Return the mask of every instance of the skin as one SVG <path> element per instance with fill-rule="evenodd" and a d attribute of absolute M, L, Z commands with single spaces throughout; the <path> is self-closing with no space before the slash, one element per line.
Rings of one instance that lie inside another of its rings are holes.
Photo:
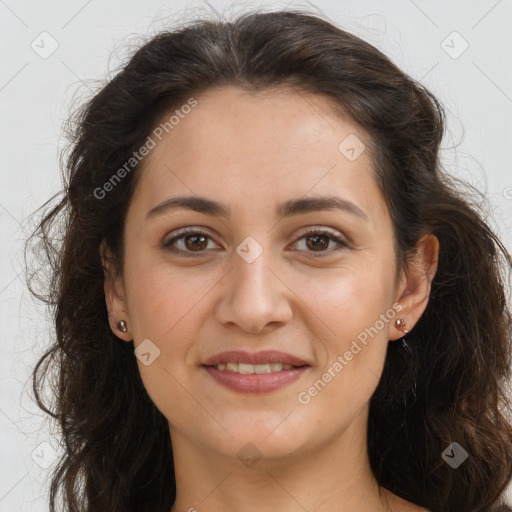
<path fill-rule="evenodd" d="M 121 274 L 106 267 L 105 292 L 113 333 L 127 342 L 133 339 L 136 347 L 148 338 L 161 352 L 148 367 L 138 360 L 141 377 L 152 400 L 169 421 L 177 483 L 177 500 L 170 511 L 247 512 L 284 511 L 425 511 L 378 486 L 370 470 L 366 445 L 368 404 L 381 376 L 387 344 L 405 335 L 394 324 L 396 317 L 404 318 L 410 331 L 424 312 L 437 266 L 438 240 L 426 234 L 417 245 L 416 262 L 395 282 L 395 259 L 391 218 L 385 201 L 374 180 L 368 150 L 351 162 L 337 147 L 351 133 L 364 142 L 366 135 L 356 126 L 334 114 L 328 99 L 283 88 L 253 94 L 231 86 L 211 89 L 197 97 L 198 104 L 148 155 L 128 211 L 125 226 L 125 263 Z M 286 388 L 261 395 L 242 394 L 220 386 L 199 365 L 209 356 L 231 349 L 259 350 L 276 349 L 295 355 L 312 365 L 303 377 Z M 403 307 L 308 404 L 300 404 L 296 396 L 310 387 L 345 352 L 360 333 L 398 302 Z M 333 195 L 352 201 L 367 214 L 367 221 L 347 211 L 317 211 L 281 219 L 276 212 L 277 205 L 292 198 Z M 172 210 L 147 219 L 147 212 L 166 199 L 184 195 L 202 196 L 229 205 L 232 217 L 225 219 L 183 209 Z M 335 252 L 337 242 L 318 250 L 303 234 L 308 227 L 329 230 L 352 244 Z M 209 237 L 204 244 L 189 238 L 174 243 L 175 248 L 201 255 L 193 258 L 177 255 L 161 245 L 184 227 L 196 228 Z M 260 256 L 249 264 L 235 250 L 250 235 L 264 249 Z M 236 453 L 249 442 L 256 447 L 261 457 L 251 468 L 240 461 Z M 119 320 L 124 318 L 129 330 L 122 334 L 116 327 Z"/>

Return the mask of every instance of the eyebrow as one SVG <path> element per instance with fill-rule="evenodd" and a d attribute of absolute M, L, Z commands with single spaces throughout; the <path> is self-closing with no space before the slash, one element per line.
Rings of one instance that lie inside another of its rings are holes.
<path fill-rule="evenodd" d="M 301 198 L 287 201 L 278 206 L 276 214 L 282 217 L 287 217 L 319 211 L 334 210 L 344 211 L 352 214 L 364 220 L 369 221 L 367 214 L 358 206 L 352 202 L 342 198 L 334 196 L 323 196 L 319 197 Z M 154 207 L 147 213 L 146 218 L 147 219 L 169 212 L 171 210 L 181 208 L 197 212 L 205 215 L 229 218 L 231 214 L 230 208 L 226 205 L 203 197 L 193 196 L 185 196 L 181 197 L 176 197 L 165 200 Z"/>

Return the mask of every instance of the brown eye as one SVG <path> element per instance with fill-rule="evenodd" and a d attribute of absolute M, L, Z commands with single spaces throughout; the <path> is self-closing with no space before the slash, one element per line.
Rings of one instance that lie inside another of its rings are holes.
<path fill-rule="evenodd" d="M 211 237 L 205 233 L 191 229 L 182 231 L 176 236 L 167 241 L 162 244 L 163 247 L 175 253 L 186 256 L 201 256 L 208 247 L 208 242 L 211 241 Z M 175 246 L 179 244 L 179 248 Z"/>
<path fill-rule="evenodd" d="M 296 244 L 305 239 L 305 249 L 299 249 L 309 253 L 318 253 L 313 257 L 319 257 L 328 256 L 344 248 L 349 248 L 349 243 L 345 241 L 335 234 L 330 232 L 331 231 L 316 229 L 311 229 L 305 233 L 297 240 Z M 331 250 L 327 250 L 331 242 L 335 242 L 335 247 Z"/>
<path fill-rule="evenodd" d="M 204 250 L 207 245 L 207 237 L 200 235 L 189 235 L 184 237 L 185 242 L 185 246 L 190 250 Z"/>
<path fill-rule="evenodd" d="M 314 235 L 310 235 L 306 237 L 307 241 L 307 247 L 315 251 L 319 249 L 322 250 L 326 249 L 329 245 L 330 237 L 326 235 L 322 234 L 316 234 Z"/>
<path fill-rule="evenodd" d="M 210 236 L 203 232 L 197 230 L 189 229 L 180 232 L 174 237 L 169 240 L 164 242 L 162 246 L 174 253 L 185 256 L 201 256 L 208 248 L 208 241 L 214 243 Z M 317 253 L 317 257 L 328 256 L 344 248 L 349 247 L 349 243 L 340 238 L 335 234 L 325 230 L 312 229 L 305 233 L 297 240 L 296 245 L 300 241 L 305 240 L 305 249 L 299 249 L 308 253 Z M 334 249 L 328 250 L 331 241 L 335 243 Z"/>

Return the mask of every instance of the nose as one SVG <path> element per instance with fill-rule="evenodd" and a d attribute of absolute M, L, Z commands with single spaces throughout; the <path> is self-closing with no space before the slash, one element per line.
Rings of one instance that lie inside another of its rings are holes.
<path fill-rule="evenodd" d="M 257 259 L 250 263 L 246 261 L 235 252 L 233 259 L 233 266 L 230 272 L 223 278 L 221 286 L 221 296 L 217 304 L 216 311 L 217 321 L 226 326 L 235 325 L 246 332 L 257 334 L 270 327 L 277 328 L 290 320 L 293 315 L 290 299 L 294 295 L 276 269 L 278 266 L 270 260 L 270 251 L 264 250 Z"/>

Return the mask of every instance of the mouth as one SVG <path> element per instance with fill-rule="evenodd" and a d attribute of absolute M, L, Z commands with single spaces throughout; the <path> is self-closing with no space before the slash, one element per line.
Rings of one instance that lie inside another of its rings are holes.
<path fill-rule="evenodd" d="M 236 373 L 246 375 L 257 374 L 259 375 L 264 374 L 277 373 L 282 371 L 286 371 L 307 366 L 307 365 L 296 366 L 289 364 L 277 362 L 272 363 L 254 364 L 244 363 L 227 362 L 209 366 L 203 365 L 208 368 L 213 368 L 219 371 Z"/>
<path fill-rule="evenodd" d="M 200 366 L 213 381 L 225 388 L 238 393 L 263 394 L 280 390 L 298 380 L 311 370 L 311 366 L 303 361 L 291 355 L 273 351 L 260 352 L 255 354 L 237 351 L 238 352 L 226 352 L 213 357 Z"/>

